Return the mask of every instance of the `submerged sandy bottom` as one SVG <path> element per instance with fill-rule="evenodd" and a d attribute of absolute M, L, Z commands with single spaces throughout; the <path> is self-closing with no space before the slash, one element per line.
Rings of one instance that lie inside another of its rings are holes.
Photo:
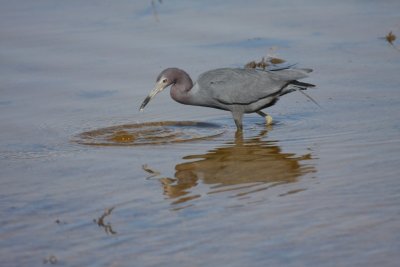
<path fill-rule="evenodd" d="M 400 52 L 387 44 L 383 38 L 389 31 L 400 36 L 399 1 L 336 3 L 309 1 L 284 3 L 259 1 L 242 2 L 188 1 L 120 1 L 114 4 L 98 1 L 96 5 L 78 2 L 43 1 L 39 3 L 14 1 L 2 4 L 0 12 L 0 63 L 1 79 L 0 96 L 0 260 L 2 266 L 37 266 L 53 264 L 63 266 L 397 266 L 399 261 L 400 165 L 400 101 L 399 84 Z M 298 93 L 287 95 L 267 111 L 274 117 L 274 125 L 267 127 L 259 115 L 245 115 L 243 135 L 235 134 L 235 126 L 230 113 L 205 108 L 185 106 L 172 101 L 167 92 L 159 95 L 140 114 L 138 108 L 153 86 L 158 73 L 164 68 L 174 66 L 185 69 L 195 79 L 201 72 L 218 67 L 240 67 L 252 60 L 258 60 L 269 53 L 315 71 L 305 81 L 318 85 L 308 92 L 323 108 L 318 107 Z"/>

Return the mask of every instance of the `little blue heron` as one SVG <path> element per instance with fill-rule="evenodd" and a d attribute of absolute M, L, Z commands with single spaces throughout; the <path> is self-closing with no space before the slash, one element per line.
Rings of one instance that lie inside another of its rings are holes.
<path fill-rule="evenodd" d="M 224 68 L 212 70 L 202 73 L 194 84 L 188 74 L 183 70 L 176 68 L 168 68 L 161 72 L 158 77 L 154 88 L 145 99 L 139 108 L 141 112 L 149 101 L 157 94 L 167 87 L 172 85 L 170 92 L 171 97 L 176 101 L 183 104 L 190 105 L 210 107 L 218 109 L 226 110 L 231 112 L 238 131 L 242 131 L 242 118 L 244 113 L 257 113 L 265 118 L 267 125 L 272 123 L 272 117 L 260 110 L 274 105 L 282 95 L 295 91 L 305 90 L 309 87 L 314 87 L 315 85 L 298 81 L 296 80 L 308 77 L 307 73 L 311 72 L 311 69 L 299 69 L 287 67 L 287 68 L 266 71 L 254 69 L 242 69 Z"/>

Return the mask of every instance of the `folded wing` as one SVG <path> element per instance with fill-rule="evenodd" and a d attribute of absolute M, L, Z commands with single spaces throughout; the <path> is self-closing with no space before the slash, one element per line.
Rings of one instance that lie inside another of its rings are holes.
<path fill-rule="evenodd" d="M 208 90 L 215 100 L 224 104 L 236 104 L 243 105 L 250 104 L 267 97 L 275 95 L 280 95 L 282 90 L 292 82 L 307 77 L 306 73 L 312 71 L 307 69 L 285 69 L 277 71 L 265 71 L 250 69 L 233 69 L 226 68 L 222 69 L 218 69 L 206 72 L 201 75 L 197 81 L 202 90 Z"/>

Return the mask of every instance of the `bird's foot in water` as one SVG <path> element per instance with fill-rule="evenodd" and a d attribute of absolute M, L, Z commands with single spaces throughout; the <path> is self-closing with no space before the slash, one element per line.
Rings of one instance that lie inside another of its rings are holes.
<path fill-rule="evenodd" d="M 257 111 L 257 115 L 258 114 L 263 117 L 264 117 L 264 118 L 266 122 L 266 126 L 267 126 L 271 125 L 273 120 L 271 116 L 270 115 L 265 113 L 261 111 Z"/>
<path fill-rule="evenodd" d="M 272 125 L 273 120 L 272 116 L 271 116 L 268 114 L 266 114 L 265 118 L 266 122 L 266 126 Z"/>

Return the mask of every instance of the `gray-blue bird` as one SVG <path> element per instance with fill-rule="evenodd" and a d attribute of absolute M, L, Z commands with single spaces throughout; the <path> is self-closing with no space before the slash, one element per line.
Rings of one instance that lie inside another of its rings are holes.
<path fill-rule="evenodd" d="M 201 74 L 195 84 L 185 71 L 177 68 L 167 68 L 159 74 L 156 81 L 156 85 L 140 106 L 140 111 L 142 111 L 149 101 L 157 94 L 167 87 L 171 85 L 170 95 L 176 101 L 182 104 L 209 107 L 230 111 L 231 112 L 238 131 L 243 130 L 242 119 L 244 113 L 257 113 L 265 118 L 267 125 L 272 123 L 272 117 L 260 110 L 272 106 L 278 101 L 281 96 L 291 92 L 305 90 L 310 87 L 315 87 L 315 85 L 298 81 L 296 80 L 308 77 L 307 73 L 311 72 L 311 69 L 305 69 L 287 68 L 265 71 L 266 70 L 224 68 L 211 70 Z"/>

